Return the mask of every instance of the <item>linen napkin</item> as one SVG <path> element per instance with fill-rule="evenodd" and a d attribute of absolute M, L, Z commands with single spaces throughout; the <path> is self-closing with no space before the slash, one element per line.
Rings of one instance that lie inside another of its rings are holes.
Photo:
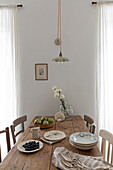
<path fill-rule="evenodd" d="M 59 142 L 64 139 L 66 138 L 64 138 L 59 140 L 53 141 L 48 140 L 43 137 L 39 138 L 44 142 L 45 142 L 51 145 L 55 143 Z"/>
<path fill-rule="evenodd" d="M 113 165 L 109 164 L 105 161 L 104 161 L 102 157 L 98 157 L 86 156 L 81 155 L 70 151 L 63 147 L 58 147 L 54 150 L 52 158 L 52 163 L 57 167 L 63 170 L 113 170 Z M 70 168 L 64 164 L 62 160 L 69 162 L 67 161 L 68 159 L 70 163 L 70 159 L 72 161 L 73 159 L 78 160 L 74 162 L 74 166 Z"/>

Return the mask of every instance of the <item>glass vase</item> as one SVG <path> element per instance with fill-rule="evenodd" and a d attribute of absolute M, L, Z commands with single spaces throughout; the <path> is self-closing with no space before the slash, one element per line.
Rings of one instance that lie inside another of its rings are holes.
<path fill-rule="evenodd" d="M 65 120 L 71 120 L 71 118 L 67 108 L 66 107 L 65 111 L 63 107 L 61 103 L 59 106 L 59 112 L 65 113 L 64 114 L 65 116 Z"/>
<path fill-rule="evenodd" d="M 71 105 L 67 105 L 67 111 L 70 116 L 74 115 L 73 114 L 73 109 Z"/>
<path fill-rule="evenodd" d="M 63 112 L 65 116 L 65 120 L 72 120 L 72 119 L 69 114 L 67 109 L 65 110 L 63 110 Z"/>
<path fill-rule="evenodd" d="M 68 110 L 69 112 L 68 105 L 68 100 L 61 99 L 61 104 L 59 106 L 59 111 L 63 113 L 64 113 L 65 117 L 65 120 L 72 120 L 70 116 Z"/>

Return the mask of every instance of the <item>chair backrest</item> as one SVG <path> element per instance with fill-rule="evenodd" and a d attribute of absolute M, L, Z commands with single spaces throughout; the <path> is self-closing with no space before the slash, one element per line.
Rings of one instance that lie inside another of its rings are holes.
<path fill-rule="evenodd" d="M 113 164 L 113 134 L 112 134 L 109 132 L 105 130 L 100 130 L 99 135 L 100 136 L 102 137 L 101 150 L 102 156 L 103 154 L 104 160 L 105 160 L 109 163 Z M 110 147 L 111 144 L 112 147 Z"/>
<path fill-rule="evenodd" d="M 7 148 L 7 152 L 9 152 L 11 148 L 10 141 L 9 128 L 7 126 L 6 129 L 1 131 L 0 130 L 0 134 L 5 133 L 6 133 L 6 138 Z M 2 161 L 1 154 L 1 145 L 0 148 L 0 163 Z"/>
<path fill-rule="evenodd" d="M 84 121 L 86 121 L 86 125 L 89 131 L 89 132 L 94 134 L 95 132 L 96 125 L 94 124 L 94 120 L 90 117 L 88 115 L 84 115 Z"/>
<path fill-rule="evenodd" d="M 21 117 L 20 117 L 13 121 L 13 125 L 9 126 L 11 127 L 11 131 L 13 139 L 13 143 L 15 144 L 16 142 L 16 138 L 20 133 L 24 132 L 24 122 L 27 121 L 27 116 L 26 115 Z M 21 128 L 16 134 L 15 130 L 15 127 L 21 124 Z"/>

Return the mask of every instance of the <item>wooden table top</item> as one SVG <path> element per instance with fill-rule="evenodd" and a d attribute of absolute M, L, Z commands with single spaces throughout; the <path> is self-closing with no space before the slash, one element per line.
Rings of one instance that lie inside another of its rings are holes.
<path fill-rule="evenodd" d="M 88 132 L 88 130 L 81 116 L 73 116 L 71 121 L 57 122 L 56 121 L 54 127 L 47 129 L 45 129 L 41 130 L 41 135 L 42 137 L 44 133 L 51 130 L 60 130 L 65 132 L 66 134 L 66 138 L 60 142 L 51 145 L 44 143 L 44 147 L 40 150 L 37 152 L 31 154 L 27 154 L 19 152 L 17 149 L 17 145 L 21 142 L 25 140 L 31 140 L 32 138 L 32 136 L 30 132 L 30 128 L 28 127 L 22 135 L 18 141 L 11 150 L 3 161 L 0 165 L 0 170 L 57 170 L 57 169 L 52 163 L 52 154 L 56 147 L 64 147 L 71 151 L 84 155 L 95 156 L 101 156 L 101 154 L 97 146 L 96 147 L 92 149 L 87 151 L 79 150 L 73 147 L 69 144 L 69 137 L 72 133 L 77 132 Z M 33 125 L 32 124 L 32 122 L 31 122 L 29 126 Z"/>

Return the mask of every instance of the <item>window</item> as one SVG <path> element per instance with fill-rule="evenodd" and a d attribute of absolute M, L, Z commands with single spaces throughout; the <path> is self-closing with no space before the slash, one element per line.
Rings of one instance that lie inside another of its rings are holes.
<path fill-rule="evenodd" d="M 97 65 L 97 106 L 98 112 L 97 110 L 98 126 L 98 130 L 103 128 L 113 133 L 113 3 L 106 2 L 102 1 L 98 8 L 98 46 Z"/>
<path fill-rule="evenodd" d="M 0 7 L 0 128 L 1 130 L 6 128 L 6 127 L 11 125 L 12 121 L 17 117 L 17 87 L 17 42 L 17 27 L 16 20 L 17 22 L 16 13 L 16 7 L 10 7 L 12 6 L 8 7 Z M 3 146 L 1 143 L 2 147 L 2 152 L 5 148 L 5 146 L 3 150 Z M 4 137 L 4 141 L 2 138 L 3 144 L 5 140 L 5 138 Z M 1 134 L 0 137 L 1 139 Z"/>

